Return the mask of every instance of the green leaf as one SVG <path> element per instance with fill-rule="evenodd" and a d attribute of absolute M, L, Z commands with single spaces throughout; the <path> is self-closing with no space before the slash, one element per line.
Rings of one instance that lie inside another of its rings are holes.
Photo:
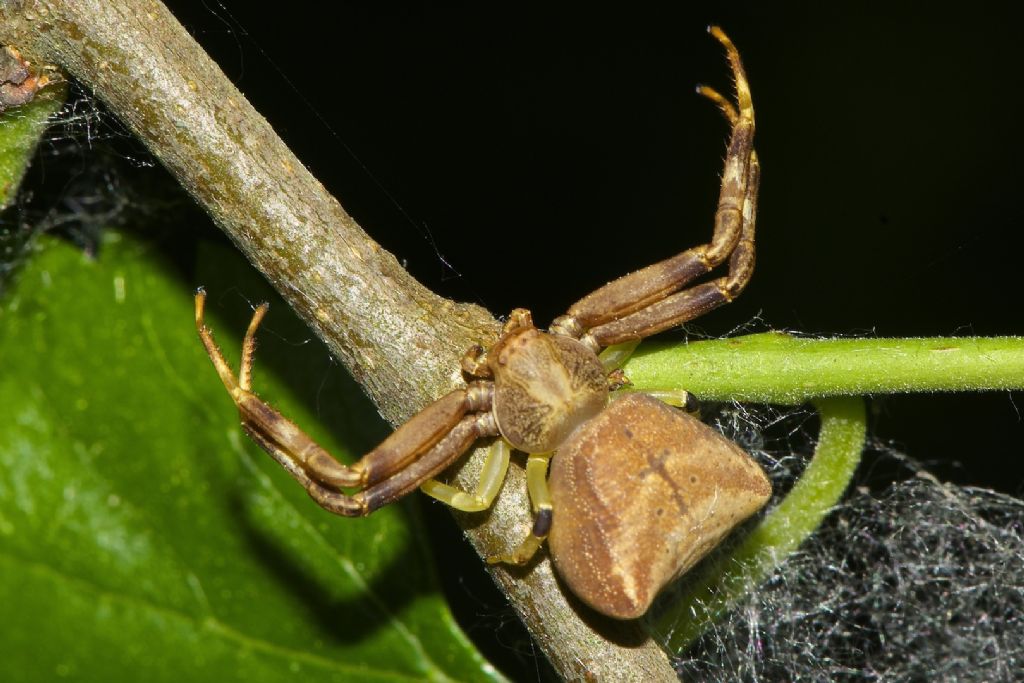
<path fill-rule="evenodd" d="M 45 237 L 0 306 L 0 655 L 5 681 L 78 680 L 315 681 L 489 680 L 500 678 L 459 631 L 436 588 L 429 551 L 409 505 L 394 505 L 363 520 L 340 519 L 322 512 L 290 478 L 242 435 L 234 408 L 194 334 L 191 287 L 202 282 L 210 289 L 209 320 L 229 358 L 235 362 L 248 308 L 241 293 L 267 292 L 231 249 L 203 247 L 197 282 L 176 272 L 156 245 L 125 234 L 109 234 L 94 261 L 61 241 Z M 254 379 L 257 389 L 305 427 L 322 420 L 338 427 L 337 433 L 310 432 L 337 454 L 361 450 L 387 431 L 353 385 L 321 355 L 296 351 L 311 337 L 284 305 L 274 305 L 262 332 Z M 322 385 L 315 401 L 303 401 L 292 387 Z M 232 311 L 234 326 L 218 316 L 219 310 Z"/>

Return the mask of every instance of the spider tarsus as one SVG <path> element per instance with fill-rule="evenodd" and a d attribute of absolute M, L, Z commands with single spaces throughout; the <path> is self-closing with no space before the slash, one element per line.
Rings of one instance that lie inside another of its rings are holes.
<path fill-rule="evenodd" d="M 205 302 L 207 294 L 205 288 L 202 286 L 198 286 L 195 291 L 194 296 L 195 309 L 194 310 L 196 327 L 201 331 L 205 328 L 204 317 Z"/>
<path fill-rule="evenodd" d="M 715 24 L 709 24 L 706 29 L 707 33 L 714 37 L 718 41 L 731 50 L 733 44 L 730 38 L 725 33 L 719 25 Z"/>

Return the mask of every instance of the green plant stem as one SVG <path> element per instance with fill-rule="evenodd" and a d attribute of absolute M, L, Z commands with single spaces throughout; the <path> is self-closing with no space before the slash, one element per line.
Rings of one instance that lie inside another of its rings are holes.
<path fill-rule="evenodd" d="M 793 405 L 826 396 L 908 392 L 1024 389 L 1024 337 L 965 337 L 890 339 L 803 339 L 780 333 L 769 333 L 685 344 L 643 344 L 623 367 L 635 389 L 646 391 L 684 388 L 703 400 L 732 400 Z"/>
<path fill-rule="evenodd" d="M 818 444 L 813 458 L 791 491 L 734 550 L 713 560 L 690 585 L 689 589 L 656 621 L 655 628 L 666 635 L 669 652 L 682 652 L 712 624 L 719 616 L 753 587 L 765 580 L 819 525 L 843 494 L 860 460 L 866 433 L 866 418 L 863 399 L 857 397 L 820 398 L 814 402 L 820 414 L 821 426 Z"/>

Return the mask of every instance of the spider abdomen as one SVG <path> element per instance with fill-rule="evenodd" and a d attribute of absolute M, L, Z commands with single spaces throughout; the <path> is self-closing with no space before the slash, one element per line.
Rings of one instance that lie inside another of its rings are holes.
<path fill-rule="evenodd" d="M 694 565 L 739 523 L 761 508 L 771 495 L 770 483 L 761 469 L 742 449 L 697 419 L 639 392 L 613 401 L 610 406 L 574 433 L 552 460 L 549 482 L 554 515 L 548 543 L 555 566 L 575 594 L 595 609 L 616 618 L 635 618 L 644 614 L 661 588 Z"/>

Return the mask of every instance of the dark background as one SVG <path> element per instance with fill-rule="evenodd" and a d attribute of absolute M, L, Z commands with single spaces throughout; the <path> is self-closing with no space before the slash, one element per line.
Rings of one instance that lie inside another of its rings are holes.
<path fill-rule="evenodd" d="M 1024 333 L 1020 292 L 1022 108 L 1018 22 L 980 6 L 974 14 L 869 13 L 852 4 L 727 5 L 714 9 L 587 11 L 534 6 L 481 9 L 465 2 L 438 9 L 415 3 L 286 3 L 273 12 L 248 1 L 169 2 L 176 14 L 314 172 L 368 231 L 430 287 L 448 296 L 480 303 L 498 314 L 525 305 L 542 324 L 599 284 L 709 238 L 727 130 L 716 109 L 692 93 L 698 81 L 729 89 L 729 74 L 719 45 L 703 32 L 711 21 L 723 25 L 741 50 L 753 88 L 763 169 L 757 267 L 753 281 L 739 301 L 697 322 L 706 334 L 722 335 L 759 317 L 752 329 L 789 329 L 819 335 L 1004 335 Z M 1019 396 L 999 393 L 882 398 L 873 401 L 873 433 L 958 481 L 1019 493 L 1024 476 Z"/>
<path fill-rule="evenodd" d="M 501 316 L 516 305 L 531 308 L 542 325 L 583 294 L 617 276 L 709 239 L 727 130 L 716 109 L 692 93 L 699 81 L 729 91 L 729 72 L 720 46 L 703 32 L 708 22 L 722 24 L 742 53 L 754 92 L 762 172 L 757 271 L 740 300 L 696 322 L 701 332 L 718 337 L 736 330 L 786 329 L 822 336 L 1012 335 L 1024 333 L 1019 296 L 1022 213 L 1019 186 L 1022 175 L 1020 23 L 1008 12 L 976 3 L 967 12 L 866 11 L 861 3 L 696 5 L 692 8 L 606 10 L 453 3 L 442 9 L 414 3 L 323 3 L 299 0 L 274 6 L 243 0 L 177 0 L 167 4 L 318 177 L 368 232 L 432 289 L 450 297 L 480 303 Z M 996 393 L 881 397 L 871 401 L 872 438 L 921 459 L 943 478 L 1020 494 L 1024 480 L 1022 394 Z"/>

